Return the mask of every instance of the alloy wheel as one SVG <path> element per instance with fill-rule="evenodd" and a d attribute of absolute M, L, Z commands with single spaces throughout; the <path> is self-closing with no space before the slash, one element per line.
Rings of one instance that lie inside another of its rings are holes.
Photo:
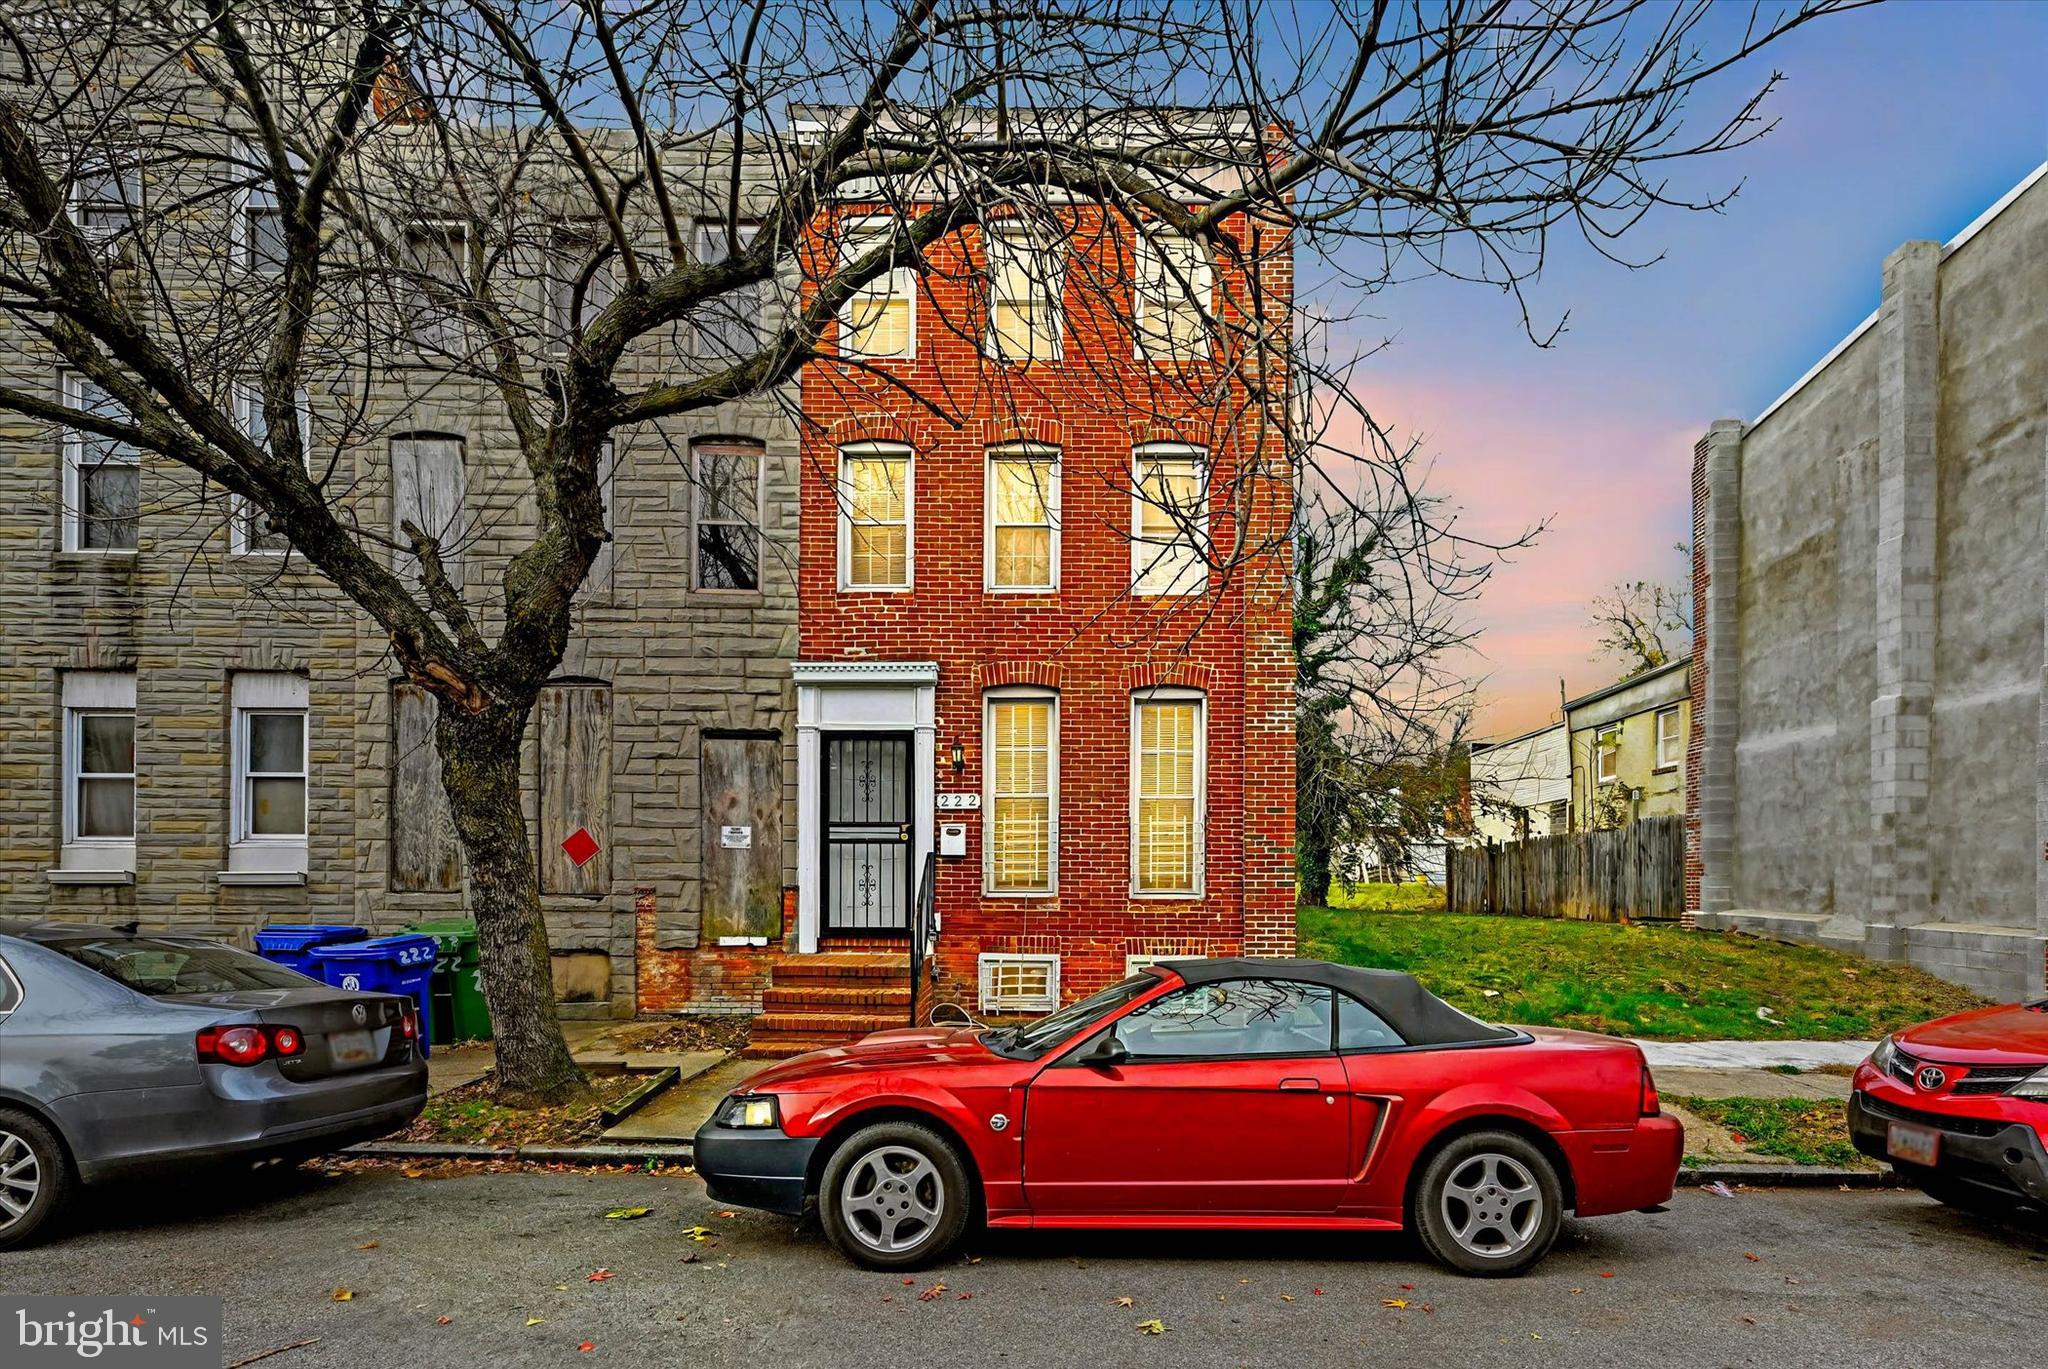
<path fill-rule="evenodd" d="M 884 1145 L 862 1155 L 846 1170 L 839 1197 L 840 1213 L 848 1230 L 860 1244 L 884 1254 L 897 1254 L 918 1245 L 940 1226 L 947 1199 L 945 1184 L 931 1160 L 918 1151 L 902 1145 Z"/>
<path fill-rule="evenodd" d="M 1443 1219 L 1452 1239 L 1467 1252 L 1489 1259 L 1500 1259 L 1524 1251 L 1536 1237 L 1544 1215 L 1542 1191 L 1532 1173 L 1517 1159 L 1497 1152 L 1482 1152 L 1465 1159 L 1446 1179 L 1440 1200 Z"/>
<path fill-rule="evenodd" d="M 0 1130 L 0 1231 L 23 1219 L 35 1204 L 42 1188 L 42 1174 L 35 1152 L 25 1139 L 11 1132 Z"/>

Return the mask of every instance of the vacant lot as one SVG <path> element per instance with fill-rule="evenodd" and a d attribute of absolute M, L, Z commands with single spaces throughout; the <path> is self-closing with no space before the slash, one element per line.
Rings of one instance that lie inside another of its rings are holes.
<path fill-rule="evenodd" d="M 1911 1023 L 1980 1004 L 1976 995 L 1909 967 L 1875 963 L 1823 949 L 1662 927 L 1427 913 L 1303 909 L 1299 917 L 1301 955 L 1366 966 L 1407 970 L 1455 1005 L 1491 1020 L 1671 1039 L 1869 1039 Z"/>

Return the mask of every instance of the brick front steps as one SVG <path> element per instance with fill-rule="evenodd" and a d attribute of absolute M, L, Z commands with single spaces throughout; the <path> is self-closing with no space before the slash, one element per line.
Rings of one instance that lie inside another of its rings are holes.
<path fill-rule="evenodd" d="M 789 958 L 777 964 L 743 1058 L 780 1059 L 851 1040 L 869 1032 L 907 1025 L 910 1002 L 906 957 L 899 953 L 830 952 Z"/>

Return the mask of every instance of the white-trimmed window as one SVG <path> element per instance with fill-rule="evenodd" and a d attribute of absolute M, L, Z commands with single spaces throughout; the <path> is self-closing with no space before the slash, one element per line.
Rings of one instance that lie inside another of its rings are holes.
<path fill-rule="evenodd" d="M 242 672 L 231 679 L 233 788 L 231 796 L 229 874 L 304 873 L 308 826 L 308 743 L 309 687 L 305 676 L 281 673 Z"/>
<path fill-rule="evenodd" d="M 401 302 L 406 315 L 398 321 L 419 346 L 432 350 L 462 350 L 468 336 L 459 301 L 467 294 L 469 251 L 467 226 L 457 222 L 429 222 L 410 225 L 405 233 L 406 268 L 410 274 L 407 299 Z"/>
<path fill-rule="evenodd" d="M 230 496 L 230 548 L 233 555 L 283 555 L 290 551 L 289 538 L 272 528 L 266 515 L 237 496 Z M 254 444 L 268 449 L 270 431 L 260 386 L 240 381 L 235 387 L 236 418 L 243 432 Z M 302 386 L 295 394 L 301 461 L 310 466 L 311 430 L 310 396 Z"/>
<path fill-rule="evenodd" d="M 909 448 L 876 444 L 862 444 L 844 449 L 841 456 L 839 553 L 840 585 L 847 589 L 908 589 L 913 579 L 914 508 L 913 459 Z"/>
<path fill-rule="evenodd" d="M 1213 268 L 1206 243 L 1166 231 L 1140 233 L 1137 240 L 1133 302 L 1133 321 L 1138 359 L 1185 362 L 1207 356 L 1209 317 L 1213 295 Z"/>
<path fill-rule="evenodd" d="M 62 547 L 66 552 L 129 553 L 138 548 L 141 462 L 139 449 L 125 442 L 73 427 L 63 431 Z M 130 419 L 125 409 L 101 387 L 78 372 L 65 371 L 60 376 L 62 403 L 73 409 L 125 423 Z"/>
<path fill-rule="evenodd" d="M 899 263 L 856 291 L 842 308 L 839 318 L 839 350 L 842 355 L 867 359 L 907 359 L 916 355 L 915 269 Z M 851 222 L 843 229 L 838 264 L 842 270 L 886 244 L 897 228 L 892 218 Z"/>
<path fill-rule="evenodd" d="M 694 355 L 717 366 L 727 366 L 754 355 L 761 345 L 764 292 L 760 281 L 732 288 L 702 303 L 692 313 Z M 730 231 L 723 220 L 701 220 L 696 223 L 693 244 L 696 261 L 707 266 L 749 252 L 759 233 L 759 224 L 740 222 Z"/>
<path fill-rule="evenodd" d="M 139 172 L 122 157 L 110 155 L 89 160 L 74 177 L 69 187 L 68 200 L 71 217 L 84 236 L 97 247 L 102 247 L 133 230 L 142 208 Z"/>
<path fill-rule="evenodd" d="M 136 803 L 136 677 L 132 671 L 70 671 L 63 676 L 63 847 L 60 864 L 66 872 L 128 873 L 135 869 Z"/>
<path fill-rule="evenodd" d="M 1062 299 L 1064 276 L 1063 258 L 1057 245 L 1046 244 L 1027 225 L 995 225 L 985 231 L 989 309 L 987 352 L 991 357 L 1010 362 L 1059 360 L 1062 349 Z"/>
<path fill-rule="evenodd" d="M 990 590 L 1008 591 L 1056 590 L 1059 577 L 1060 481 L 1059 452 L 1043 445 L 996 449 L 988 453 L 985 538 L 986 584 Z"/>
<path fill-rule="evenodd" d="M 264 154 L 247 143 L 237 142 L 233 149 L 231 168 L 235 186 L 231 199 L 230 233 L 234 264 L 256 275 L 275 276 L 282 274 L 287 252 L 282 215 L 273 179 L 264 166 Z"/>
<path fill-rule="evenodd" d="M 1207 581 L 1207 501 L 1205 459 L 1202 449 L 1175 444 L 1152 444 L 1135 449 L 1133 481 L 1132 566 L 1134 592 L 1143 595 L 1179 595 L 1202 591 Z"/>
<path fill-rule="evenodd" d="M 546 276 L 548 325 L 557 351 L 564 351 L 591 321 L 613 302 L 616 296 L 616 282 L 612 268 L 611 239 L 603 226 L 595 224 L 567 224 L 557 227 L 552 236 L 549 265 Z"/>
<path fill-rule="evenodd" d="M 694 541 L 692 587 L 706 591 L 757 592 L 760 587 L 760 532 L 762 520 L 764 449 L 760 443 L 735 440 L 705 440 L 693 444 Z"/>
<path fill-rule="evenodd" d="M 1204 876 L 1204 807 L 1206 748 L 1205 699 L 1198 690 L 1152 689 L 1133 696 L 1132 746 L 1131 875 L 1133 893 L 1144 895 L 1199 895 Z"/>
<path fill-rule="evenodd" d="M 1671 769 L 1681 764 L 1684 754 L 1684 739 L 1680 708 L 1675 705 L 1660 710 L 1655 714 L 1656 734 L 1656 765 L 1658 769 Z"/>
<path fill-rule="evenodd" d="M 1594 734 L 1593 745 L 1596 781 L 1603 784 L 1615 781 L 1619 774 L 1619 754 L 1622 738 L 1622 728 L 1616 724 L 1601 728 Z"/>
<path fill-rule="evenodd" d="M 984 886 L 989 894 L 1050 894 L 1056 890 L 1058 857 L 1058 739 L 1056 695 L 1042 689 L 1000 689 L 986 696 L 984 743 L 985 767 Z"/>
<path fill-rule="evenodd" d="M 979 1006 L 984 1013 L 1007 1012 L 1032 1013 L 1050 1012 L 1059 1005 L 1060 958 L 1057 954 L 1023 954 L 985 953 L 978 957 L 979 985 Z"/>

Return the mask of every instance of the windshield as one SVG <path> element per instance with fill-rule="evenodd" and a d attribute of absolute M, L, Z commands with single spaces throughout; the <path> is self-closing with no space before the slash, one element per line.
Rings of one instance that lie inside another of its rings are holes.
<path fill-rule="evenodd" d="M 1131 1003 L 1161 982 L 1157 975 L 1140 973 L 1046 1016 L 1022 1028 L 1012 1028 L 990 1034 L 987 1043 L 1007 1054 L 1021 1058 L 1034 1059 L 1061 1043 L 1087 1025 Z"/>
<path fill-rule="evenodd" d="M 233 948 L 207 942 L 162 938 L 117 936 L 113 937 L 83 937 L 45 942 L 49 948 L 137 992 L 154 997 L 174 995 L 303 988 L 315 982 L 287 968 Z"/>

